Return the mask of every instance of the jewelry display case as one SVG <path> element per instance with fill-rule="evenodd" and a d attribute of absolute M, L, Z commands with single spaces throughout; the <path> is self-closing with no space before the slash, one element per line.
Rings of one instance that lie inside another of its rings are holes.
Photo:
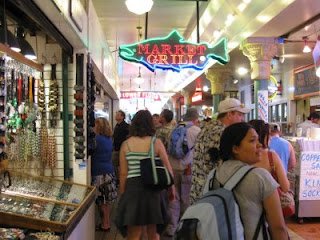
<path fill-rule="evenodd" d="M 94 201 L 95 197 L 95 188 L 91 186 L 83 185 L 51 178 L 47 177 L 38 177 L 29 175 L 24 173 L 14 172 L 10 172 L 11 180 L 11 186 L 7 188 L 2 189 L 0 195 L 0 225 L 4 226 L 25 228 L 42 231 L 50 231 L 63 234 L 65 239 L 69 236 L 74 229 L 85 214 Z"/>

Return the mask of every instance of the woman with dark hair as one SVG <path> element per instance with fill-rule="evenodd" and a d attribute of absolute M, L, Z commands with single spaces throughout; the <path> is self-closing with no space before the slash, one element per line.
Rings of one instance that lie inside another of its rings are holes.
<path fill-rule="evenodd" d="M 165 211 L 162 204 L 160 195 L 161 191 L 151 189 L 144 186 L 141 180 L 140 169 L 140 160 L 149 157 L 149 152 L 155 132 L 155 128 L 153 122 L 151 114 L 148 110 L 141 110 L 137 112 L 132 120 L 129 130 L 129 137 L 122 145 L 120 151 L 120 194 L 122 194 L 119 202 L 117 211 L 116 224 L 122 235 L 128 239 L 140 239 L 145 228 L 149 239 L 159 239 L 158 231 L 165 223 Z M 156 139 L 154 145 L 154 155 L 159 156 L 165 166 L 173 176 L 173 172 L 164 146 L 160 139 Z M 172 186 L 168 189 L 174 196 L 174 187 Z"/>
<path fill-rule="evenodd" d="M 114 172 L 114 168 L 112 162 L 112 132 L 111 127 L 108 121 L 104 118 L 96 118 L 95 121 L 94 131 L 95 135 L 95 147 L 93 150 L 91 168 L 92 181 L 92 185 L 96 186 L 98 190 L 98 196 L 96 201 L 97 203 L 101 218 L 101 224 L 97 230 L 101 230 L 106 231 L 110 230 L 110 205 L 117 197 L 116 180 Z"/>
<path fill-rule="evenodd" d="M 279 197 L 277 191 L 278 184 L 266 170 L 261 168 L 253 168 L 244 178 L 233 190 L 240 209 L 240 213 L 244 228 L 245 238 L 249 240 L 253 239 L 255 231 L 259 223 L 261 217 L 265 212 L 266 220 L 264 224 L 269 226 L 271 239 L 288 239 L 288 236 L 284 219 L 282 213 Z M 240 168 L 246 164 L 253 165 L 261 160 L 262 150 L 256 131 L 248 123 L 236 123 L 226 128 L 223 132 L 220 141 L 220 150 L 211 151 L 211 154 L 215 153 L 215 159 L 222 159 L 223 163 L 217 167 L 214 182 L 214 188 L 225 184 L 228 179 Z M 261 227 L 257 239 L 259 240 L 263 239 L 263 227 Z"/>
<path fill-rule="evenodd" d="M 275 179 L 277 179 L 278 182 L 282 191 L 285 192 L 289 191 L 290 185 L 283 165 L 277 153 L 268 149 L 269 143 L 269 124 L 264 122 L 263 120 L 252 120 L 248 123 L 253 126 L 259 137 L 259 141 L 262 145 L 262 152 L 261 161 L 257 162 L 255 165 L 256 167 L 260 167 L 265 169 L 274 175 Z"/>

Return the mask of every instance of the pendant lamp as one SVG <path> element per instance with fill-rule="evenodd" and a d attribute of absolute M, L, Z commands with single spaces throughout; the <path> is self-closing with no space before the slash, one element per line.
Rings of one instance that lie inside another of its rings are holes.
<path fill-rule="evenodd" d="M 150 11 L 153 5 L 153 0 L 126 0 L 126 2 L 125 3 L 129 11 L 134 13 L 138 15 L 141 15 L 145 13 Z"/>
<path fill-rule="evenodd" d="M 9 31 L 7 31 L 7 43 L 12 50 L 16 52 L 21 52 L 21 49 L 18 41 L 14 35 L 14 34 Z"/>
<path fill-rule="evenodd" d="M 25 33 L 23 28 L 22 27 L 18 27 L 16 30 L 17 32 L 17 36 L 18 42 L 20 46 L 21 50 L 21 54 L 22 54 L 27 58 L 31 60 L 36 60 L 37 58 L 37 57 L 32 47 L 25 39 Z"/>

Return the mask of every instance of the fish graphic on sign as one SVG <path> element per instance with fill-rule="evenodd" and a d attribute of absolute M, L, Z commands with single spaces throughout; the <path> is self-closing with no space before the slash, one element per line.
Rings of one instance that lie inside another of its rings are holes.
<path fill-rule="evenodd" d="M 142 64 L 152 71 L 156 69 L 171 70 L 179 72 L 185 68 L 192 68 L 196 70 L 203 70 L 208 63 L 210 59 L 214 59 L 221 64 L 225 64 L 229 62 L 229 57 L 227 49 L 227 39 L 223 38 L 214 45 L 212 46 L 206 42 L 196 43 L 185 41 L 183 37 L 174 29 L 167 37 L 161 38 L 152 38 L 134 44 L 122 45 L 119 48 L 119 56 L 125 60 Z"/>

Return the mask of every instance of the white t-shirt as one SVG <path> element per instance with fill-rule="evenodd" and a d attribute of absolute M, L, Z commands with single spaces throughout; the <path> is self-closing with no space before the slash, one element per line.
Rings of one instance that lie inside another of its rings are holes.
<path fill-rule="evenodd" d="M 317 127 L 315 128 L 320 127 L 320 125 L 312 122 L 313 121 L 307 120 L 303 122 L 299 124 L 298 123 L 298 128 L 302 128 L 302 136 L 305 137 L 307 136 L 307 129 L 310 128 Z"/>

